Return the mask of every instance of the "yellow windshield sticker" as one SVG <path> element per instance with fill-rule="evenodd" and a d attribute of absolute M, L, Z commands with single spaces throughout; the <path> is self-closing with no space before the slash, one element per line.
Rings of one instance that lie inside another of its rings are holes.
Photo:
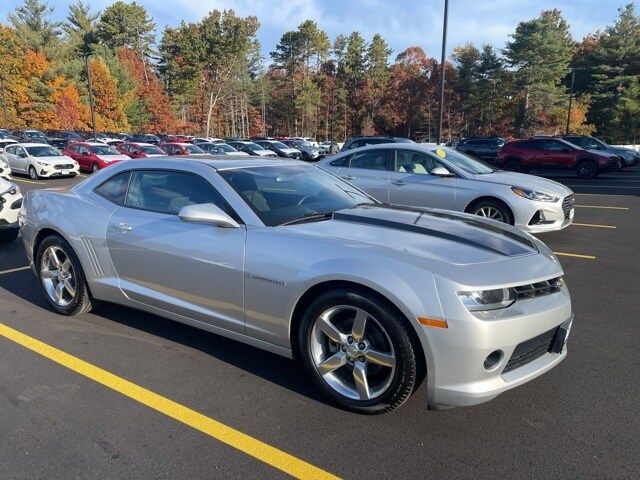
<path fill-rule="evenodd" d="M 439 148 L 440 149 L 437 149 L 435 153 L 439 156 L 444 158 L 445 156 L 446 158 L 446 153 L 443 149 Z"/>

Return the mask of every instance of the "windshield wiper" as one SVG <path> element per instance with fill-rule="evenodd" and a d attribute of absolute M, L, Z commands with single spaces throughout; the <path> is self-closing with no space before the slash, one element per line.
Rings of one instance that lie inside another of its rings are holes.
<path fill-rule="evenodd" d="M 324 220 L 332 218 L 334 212 L 329 212 L 327 213 L 309 214 L 289 220 L 279 224 L 281 226 L 297 224 Z"/>

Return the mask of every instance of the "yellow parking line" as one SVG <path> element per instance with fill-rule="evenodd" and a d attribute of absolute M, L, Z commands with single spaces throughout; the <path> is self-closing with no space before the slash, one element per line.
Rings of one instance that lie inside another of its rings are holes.
<path fill-rule="evenodd" d="M 12 180 L 18 182 L 22 182 L 26 183 L 42 185 L 46 184 L 45 182 L 29 180 L 25 179 L 12 177 Z"/>
<path fill-rule="evenodd" d="M 582 223 L 575 223 L 575 222 L 571 224 L 574 226 L 588 227 L 597 228 L 611 229 L 615 229 L 619 228 L 617 226 L 609 225 L 590 224 Z"/>
<path fill-rule="evenodd" d="M 7 274 L 22 271 L 30 269 L 32 267 L 26 266 L 22 267 L 20 267 L 6 270 L 2 271 L 0 271 L 0 275 L 5 274 Z"/>
<path fill-rule="evenodd" d="M 562 256 L 576 258 L 591 260 L 595 260 L 596 258 L 595 256 L 578 254 L 569 253 L 561 252 L 552 252 L 557 256 Z"/>
<path fill-rule="evenodd" d="M 219 441 L 296 478 L 305 479 L 334 479 L 338 477 L 259 440 L 149 390 L 135 384 L 78 358 L 0 323 L 0 335 L 63 366 L 182 423 L 210 436 Z"/>
<path fill-rule="evenodd" d="M 576 203 L 575 207 L 584 208 L 604 209 L 623 210 L 629 210 L 629 207 L 608 206 L 590 205 L 577 205 Z"/>

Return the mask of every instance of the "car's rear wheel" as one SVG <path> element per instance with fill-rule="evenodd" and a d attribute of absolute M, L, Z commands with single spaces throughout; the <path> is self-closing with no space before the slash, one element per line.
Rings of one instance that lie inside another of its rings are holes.
<path fill-rule="evenodd" d="M 384 302 L 372 295 L 353 289 L 341 289 L 324 293 L 311 303 L 304 315 L 299 333 L 299 346 L 302 360 L 318 386 L 331 400 L 346 409 L 360 413 L 376 414 L 391 410 L 403 404 L 413 391 L 417 375 L 416 357 L 413 345 L 401 318 Z"/>
<path fill-rule="evenodd" d="M 35 263 L 40 284 L 49 304 L 59 313 L 65 315 L 76 315 L 88 312 L 92 307 L 92 301 L 81 264 L 70 244 L 60 236 L 53 235 L 44 239 L 40 244 L 36 254 Z"/>
<path fill-rule="evenodd" d="M 485 199 L 474 202 L 467 208 L 466 212 L 486 218 L 510 224 L 513 224 L 513 217 L 511 212 L 506 205 L 498 201 L 490 199 Z"/>
<path fill-rule="evenodd" d="M 29 176 L 32 180 L 37 180 L 39 177 L 36 169 L 34 166 L 30 166 L 28 170 Z"/>
<path fill-rule="evenodd" d="M 516 159 L 509 159 L 505 162 L 504 166 L 504 170 L 512 172 L 521 172 L 522 170 L 522 166 L 520 161 Z"/>
<path fill-rule="evenodd" d="M 581 178 L 595 178 L 598 174 L 598 166 L 596 162 L 592 160 L 584 160 L 579 162 L 576 168 L 577 175 Z"/>

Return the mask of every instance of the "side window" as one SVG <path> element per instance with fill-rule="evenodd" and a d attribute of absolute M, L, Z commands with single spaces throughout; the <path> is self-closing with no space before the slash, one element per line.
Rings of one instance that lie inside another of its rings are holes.
<path fill-rule="evenodd" d="M 552 140 L 545 140 L 544 143 L 544 149 L 550 151 L 562 151 L 565 147 L 567 145 L 565 145 L 560 142 Z"/>
<path fill-rule="evenodd" d="M 429 174 L 435 167 L 439 165 L 438 162 L 428 155 L 423 153 L 406 150 L 397 150 L 397 159 L 395 169 L 396 172 L 419 174 Z"/>
<path fill-rule="evenodd" d="M 392 150 L 388 149 L 379 149 L 377 150 L 371 150 L 355 154 L 350 157 L 349 166 L 352 168 L 359 168 L 371 170 L 391 170 L 391 156 Z"/>
<path fill-rule="evenodd" d="M 330 165 L 337 167 L 341 167 L 350 165 L 349 164 L 350 156 L 345 156 L 345 157 L 335 160 L 330 163 Z"/>
<path fill-rule="evenodd" d="M 230 210 L 226 202 L 213 186 L 202 178 L 195 175 L 183 172 L 155 170 L 133 171 L 125 202 L 125 206 L 173 215 L 177 215 L 183 207 L 196 204 L 212 203 L 231 214 Z"/>
<path fill-rule="evenodd" d="M 11 154 L 15 154 L 15 148 L 17 148 L 13 146 L 9 146 L 5 148 L 5 152 Z"/>
<path fill-rule="evenodd" d="M 90 155 L 90 152 L 88 148 L 84 146 L 78 146 L 80 154 L 85 155 Z"/>
<path fill-rule="evenodd" d="M 538 140 L 530 140 L 526 141 L 523 141 L 519 142 L 519 146 L 521 149 L 534 150 L 538 150 L 542 148 L 542 142 Z"/>
<path fill-rule="evenodd" d="M 124 204 L 125 197 L 130 176 L 130 172 L 122 172 L 104 182 L 94 190 L 97 194 L 114 203 L 120 205 Z"/>

